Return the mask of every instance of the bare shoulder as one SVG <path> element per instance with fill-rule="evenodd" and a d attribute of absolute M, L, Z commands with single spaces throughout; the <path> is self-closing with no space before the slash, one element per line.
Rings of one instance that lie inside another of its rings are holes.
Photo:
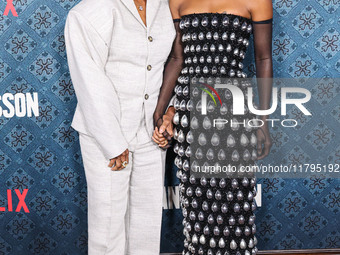
<path fill-rule="evenodd" d="M 273 9 L 272 0 L 253 0 L 248 2 L 248 8 L 251 14 L 252 18 L 252 20 L 257 21 L 269 19 L 273 17 Z"/>
<path fill-rule="evenodd" d="M 185 0 L 169 0 L 169 4 L 173 19 L 179 19 L 180 17 L 180 11 L 179 11 L 181 6 Z"/>

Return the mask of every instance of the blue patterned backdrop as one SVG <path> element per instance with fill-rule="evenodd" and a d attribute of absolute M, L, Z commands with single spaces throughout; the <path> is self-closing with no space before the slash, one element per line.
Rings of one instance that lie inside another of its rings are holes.
<path fill-rule="evenodd" d="M 0 212 L 0 254 L 46 254 L 75 255 L 87 254 L 86 186 L 77 134 L 70 126 L 76 103 L 74 92 L 67 66 L 63 32 L 66 14 L 80 0 L 13 0 L 19 17 L 0 15 L 0 95 L 38 92 L 39 98 L 39 117 L 10 118 L 0 117 L 0 207 L 7 207 L 7 190 L 13 190 L 13 208 L 18 202 L 14 190 L 29 190 L 25 199 L 30 212 Z M 340 195 L 339 188 L 339 179 L 310 178 L 303 179 L 259 179 L 262 189 L 262 206 L 257 209 L 257 234 L 260 250 L 266 249 L 331 248 L 340 247 L 339 218 Z M 274 0 L 274 27 L 273 44 L 274 72 L 276 77 L 340 77 L 339 49 L 340 11 L 340 0 Z M 312 160 L 322 163 L 340 163 L 340 87 L 329 84 L 307 88 L 312 92 L 312 102 L 308 105 L 315 117 L 308 119 L 293 110 L 289 112 L 289 116 L 299 118 L 302 125 L 294 131 L 281 128 L 272 129 L 273 143 L 272 154 L 264 163 L 287 164 L 292 162 L 307 163 Z M 180 252 L 182 247 L 181 213 L 179 209 L 164 209 L 161 252 Z M 177 186 L 176 169 L 173 163 L 173 152 L 168 150 L 166 185 L 171 190 Z M 253 74 L 252 52 L 248 51 L 248 72 Z M 6 1 L 2 0 L 0 4 L 0 12 L 5 11 Z"/>

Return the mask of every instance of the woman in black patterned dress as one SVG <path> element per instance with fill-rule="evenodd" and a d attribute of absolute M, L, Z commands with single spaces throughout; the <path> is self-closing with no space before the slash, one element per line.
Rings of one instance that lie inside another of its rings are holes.
<path fill-rule="evenodd" d="M 234 78 L 246 78 L 242 63 L 246 53 L 250 37 L 253 32 L 255 54 L 256 78 L 266 78 L 258 86 L 260 100 L 259 109 L 268 109 L 272 86 L 272 61 L 271 54 L 272 32 L 272 5 L 270 0 L 245 1 L 237 1 L 229 4 L 225 1 L 217 1 L 212 4 L 208 1 L 190 0 L 170 0 L 170 6 L 174 19 L 177 35 L 169 61 L 165 69 L 164 79 L 158 103 L 154 116 L 155 124 L 155 132 L 153 138 L 161 147 L 168 147 L 167 142 L 171 135 L 171 119 L 175 125 L 174 132 L 175 143 L 174 150 L 177 155 L 175 163 L 178 168 L 177 175 L 180 179 L 180 197 L 185 237 L 183 255 L 195 254 L 206 255 L 249 255 L 257 253 L 257 243 L 254 211 L 257 207 L 254 198 L 256 194 L 256 176 L 217 176 L 205 175 L 198 177 L 190 172 L 203 161 L 206 165 L 229 166 L 239 169 L 243 166 L 254 166 L 257 159 L 261 159 L 268 155 L 271 145 L 269 130 L 265 120 L 269 116 L 261 116 L 264 125 L 259 128 L 239 124 L 225 125 L 212 129 L 212 115 L 240 123 L 257 118 L 246 107 L 245 116 L 233 116 L 233 100 L 229 90 L 214 90 L 214 85 L 220 80 Z M 201 114 L 202 104 L 200 91 L 196 85 L 209 88 L 221 95 L 221 108 L 215 107 L 212 101 L 208 103 L 207 110 L 209 114 L 205 116 Z M 235 82 L 236 86 L 246 95 L 249 83 Z M 171 105 L 163 116 L 173 91 L 176 92 Z"/>

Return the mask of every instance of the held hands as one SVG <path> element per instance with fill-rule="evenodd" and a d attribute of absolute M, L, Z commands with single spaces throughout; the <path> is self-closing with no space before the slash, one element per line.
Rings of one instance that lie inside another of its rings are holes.
<path fill-rule="evenodd" d="M 154 133 L 152 138 L 161 148 L 166 149 L 170 147 L 169 142 L 173 136 L 173 127 L 172 120 L 175 113 L 174 107 L 170 107 L 166 113 L 166 114 L 156 120 Z M 272 142 L 267 121 L 265 124 L 257 130 L 257 145 L 258 161 L 268 156 L 272 146 Z"/>
<path fill-rule="evenodd" d="M 109 165 L 108 165 L 113 171 L 120 170 L 124 169 L 129 162 L 129 151 L 127 148 L 122 154 L 116 157 L 111 159 Z"/>
<path fill-rule="evenodd" d="M 164 115 L 156 120 L 155 125 L 155 129 L 152 138 L 162 149 L 166 149 L 170 147 L 169 142 L 172 139 L 173 135 L 173 127 L 172 120 L 175 113 L 174 107 L 169 107 L 169 108 L 165 115 Z"/>
<path fill-rule="evenodd" d="M 269 131 L 268 124 L 266 124 L 263 126 L 258 128 L 257 133 L 257 148 L 258 160 L 265 158 L 269 153 L 272 146 L 272 142 Z"/>
<path fill-rule="evenodd" d="M 158 129 L 158 127 L 155 127 L 155 128 L 152 138 L 162 149 L 166 149 L 170 147 L 169 142 L 169 140 L 161 133 L 160 132 Z"/>

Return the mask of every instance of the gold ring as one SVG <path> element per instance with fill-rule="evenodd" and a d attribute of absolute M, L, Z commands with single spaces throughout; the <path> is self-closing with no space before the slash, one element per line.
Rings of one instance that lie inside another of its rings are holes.
<path fill-rule="evenodd" d="M 128 162 L 126 161 L 125 160 L 122 164 L 124 168 L 125 168 Z"/>

